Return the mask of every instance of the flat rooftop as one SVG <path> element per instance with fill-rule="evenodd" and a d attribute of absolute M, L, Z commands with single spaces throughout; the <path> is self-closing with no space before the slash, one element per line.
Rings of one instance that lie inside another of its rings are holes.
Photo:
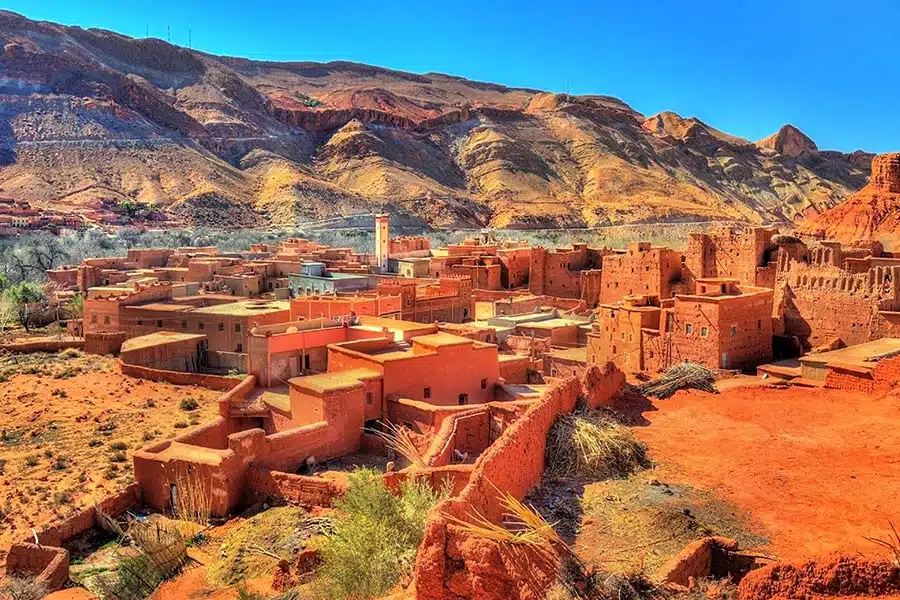
<path fill-rule="evenodd" d="M 440 332 L 432 334 L 417 336 L 411 340 L 412 343 L 422 345 L 428 347 L 439 347 L 463 345 L 476 343 L 473 340 L 463 337 L 444 332 Z"/>
<path fill-rule="evenodd" d="M 520 323 L 519 326 L 528 327 L 539 329 L 552 329 L 564 327 L 579 326 L 585 324 L 581 321 L 578 321 L 561 318 L 553 318 L 553 319 L 531 322 Z"/>
<path fill-rule="evenodd" d="M 883 338 L 878 340 L 864 343 L 833 351 L 804 356 L 799 359 L 802 364 L 819 365 L 825 365 L 835 363 L 865 368 L 873 368 L 880 359 L 900 354 L 900 338 Z"/>
<path fill-rule="evenodd" d="M 378 372 L 370 369 L 361 368 L 344 371 L 323 373 L 304 377 L 291 378 L 288 382 L 291 387 L 298 389 L 320 393 L 349 389 L 358 386 L 361 380 L 382 377 Z"/>
<path fill-rule="evenodd" d="M 290 310 L 290 301 L 251 301 L 242 301 L 197 308 L 193 312 L 201 314 L 229 316 L 250 316 Z"/>
<path fill-rule="evenodd" d="M 577 348 L 555 349 L 551 349 L 550 354 L 551 358 L 554 359 L 565 360 L 574 362 L 587 363 L 587 347 L 575 347 Z"/>
<path fill-rule="evenodd" d="M 193 340 L 198 340 L 205 339 L 207 335 L 165 331 L 161 331 L 125 340 L 121 347 L 121 352 L 134 351 L 151 347 Z"/>

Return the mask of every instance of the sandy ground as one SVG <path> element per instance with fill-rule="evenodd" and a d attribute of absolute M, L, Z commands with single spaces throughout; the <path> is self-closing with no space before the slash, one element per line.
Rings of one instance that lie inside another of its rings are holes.
<path fill-rule="evenodd" d="M 746 512 L 769 541 L 762 548 L 784 560 L 798 560 L 830 551 L 878 553 L 878 548 L 863 536 L 887 537 L 889 519 L 900 519 L 896 501 L 900 494 L 900 402 L 896 396 L 877 398 L 834 390 L 780 389 L 761 387 L 742 387 L 714 395 L 694 391 L 680 392 L 641 411 L 649 426 L 634 428 L 638 436 L 646 442 L 657 465 L 655 477 L 668 483 L 694 487 L 708 492 Z"/>
<path fill-rule="evenodd" d="M 41 373 L 12 375 L 0 385 L 0 428 L 2 435 L 0 442 L 0 515 L 0 563 L 4 562 L 7 549 L 12 542 L 27 537 L 32 526 L 38 528 L 84 507 L 133 481 L 130 453 L 143 445 L 179 434 L 192 424 L 211 420 L 217 413 L 217 399 L 222 393 L 190 386 L 178 386 L 141 380 L 121 375 L 112 359 L 87 356 L 45 363 Z M 193 410 L 182 410 L 180 401 L 192 397 L 200 406 Z M 26 372 L 36 371 L 35 367 L 27 367 Z"/>

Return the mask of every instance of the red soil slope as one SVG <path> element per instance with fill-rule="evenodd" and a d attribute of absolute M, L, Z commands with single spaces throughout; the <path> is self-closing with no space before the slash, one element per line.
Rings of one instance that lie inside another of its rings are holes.
<path fill-rule="evenodd" d="M 876 156 L 872 162 L 872 172 L 869 183 L 860 191 L 845 201 L 804 224 L 800 231 L 807 233 L 823 233 L 826 237 L 848 242 L 860 239 L 874 238 L 887 242 L 890 247 L 900 238 L 900 152 Z"/>
<path fill-rule="evenodd" d="M 765 550 L 784 560 L 800 560 L 831 551 L 877 553 L 880 549 L 862 536 L 887 537 L 889 519 L 897 519 L 896 497 L 900 497 L 900 473 L 897 456 L 900 449 L 900 431 L 896 426 L 900 403 L 894 396 L 878 399 L 852 393 L 828 390 L 779 389 L 758 387 L 730 389 L 718 395 L 682 391 L 672 398 L 655 402 L 659 412 L 644 413 L 653 424 L 636 430 L 637 435 L 649 444 L 651 454 L 660 464 L 660 479 L 716 492 L 745 511 L 762 526 L 771 543 Z"/>

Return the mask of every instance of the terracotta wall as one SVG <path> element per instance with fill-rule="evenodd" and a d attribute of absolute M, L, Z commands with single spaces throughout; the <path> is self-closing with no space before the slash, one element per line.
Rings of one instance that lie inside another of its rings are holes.
<path fill-rule="evenodd" d="M 246 483 L 249 494 L 262 499 L 276 499 L 307 506 L 331 507 L 346 491 L 346 485 L 344 481 L 319 477 L 305 476 L 277 471 L 260 467 L 252 467 L 248 472 Z"/>
<path fill-rule="evenodd" d="M 0 345 L 0 350 L 16 353 L 27 353 L 44 352 L 51 353 L 70 348 L 81 349 L 85 347 L 85 340 L 49 340 L 42 340 L 15 342 Z"/>

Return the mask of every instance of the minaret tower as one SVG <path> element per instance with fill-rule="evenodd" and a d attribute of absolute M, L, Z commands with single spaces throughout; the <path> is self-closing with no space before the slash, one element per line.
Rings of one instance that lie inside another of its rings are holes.
<path fill-rule="evenodd" d="M 389 248 L 389 241 L 390 237 L 389 226 L 389 215 L 383 213 L 375 215 L 375 252 L 376 264 L 382 272 L 387 272 L 388 268 Z"/>

